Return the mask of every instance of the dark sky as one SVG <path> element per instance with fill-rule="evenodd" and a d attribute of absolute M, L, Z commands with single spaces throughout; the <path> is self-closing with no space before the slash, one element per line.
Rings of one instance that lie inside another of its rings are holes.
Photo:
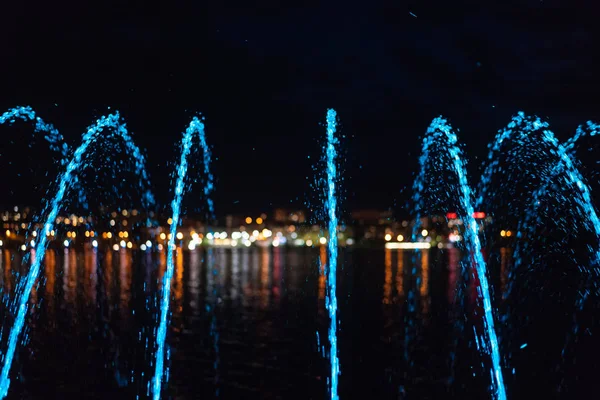
<path fill-rule="evenodd" d="M 493 2 L 389 1 L 355 2 L 305 0 L 300 2 L 196 1 L 98 1 L 69 2 L 11 2 L 3 4 L 0 19 L 0 106 L 32 105 L 44 119 L 55 124 L 73 145 L 78 143 L 84 128 L 110 108 L 120 110 L 139 144 L 147 153 L 151 173 L 160 201 L 169 201 L 169 162 L 176 158 L 175 147 L 192 115 L 201 111 L 206 118 L 207 134 L 215 156 L 214 171 L 217 178 L 216 206 L 218 212 L 242 212 L 288 205 L 302 206 L 314 176 L 310 165 L 318 156 L 325 131 L 322 125 L 327 107 L 337 109 L 346 138 L 343 142 L 348 207 L 393 207 L 416 171 L 421 137 L 432 118 L 442 114 L 450 119 L 467 148 L 472 168 L 478 165 L 496 131 L 507 124 L 511 115 L 520 110 L 547 117 L 560 138 L 566 138 L 581 121 L 600 118 L 597 101 L 600 85 L 598 8 L 593 1 L 550 1 L 528 0 Z"/>

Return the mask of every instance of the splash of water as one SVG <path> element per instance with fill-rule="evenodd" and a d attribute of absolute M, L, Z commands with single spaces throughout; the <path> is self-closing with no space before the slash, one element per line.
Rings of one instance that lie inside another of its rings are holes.
<path fill-rule="evenodd" d="M 453 171 L 458 179 L 459 198 L 460 208 L 459 218 L 463 220 L 466 228 L 464 234 L 466 247 L 470 252 L 480 284 L 481 290 L 477 292 L 483 301 L 485 342 L 488 346 L 480 346 L 480 351 L 483 353 L 489 350 L 491 354 L 492 366 L 491 370 L 493 394 L 496 399 L 505 400 L 506 395 L 501 366 L 498 342 L 494 325 L 494 319 L 485 261 L 481 252 L 481 245 L 478 234 L 478 226 L 473 216 L 474 212 L 471 189 L 467 181 L 466 170 L 461 151 L 457 144 L 457 137 L 445 119 L 439 117 L 434 119 L 427 131 L 423 144 L 423 151 L 419 160 L 420 166 L 420 172 L 415 182 L 416 192 L 414 196 L 416 209 L 419 216 L 423 208 L 423 200 L 421 194 L 425 189 L 425 166 L 431 161 L 430 147 L 439 140 L 443 142 L 448 151 L 449 158 L 452 162 Z"/>
<path fill-rule="evenodd" d="M 144 159 L 139 150 L 132 140 L 124 124 L 120 122 L 119 114 L 115 113 L 101 118 L 84 133 L 81 144 L 75 151 L 71 160 L 67 165 L 65 170 L 57 181 L 58 189 L 53 199 L 47 203 L 43 215 L 47 215 L 44 225 L 35 248 L 34 258 L 26 277 L 24 283 L 20 283 L 14 303 L 16 318 L 10 331 L 7 350 L 4 356 L 4 362 L 0 376 L 0 398 L 6 397 L 10 383 L 9 374 L 17 344 L 24 325 L 29 306 L 28 302 L 33 286 L 37 280 L 48 244 L 49 233 L 53 230 L 58 213 L 67 193 L 73 186 L 76 179 L 76 172 L 88 165 L 85 158 L 91 146 L 100 140 L 105 140 L 110 137 L 101 135 L 104 130 L 110 129 L 114 135 L 119 136 L 126 144 L 136 162 L 136 171 L 139 176 L 146 177 Z M 152 201 L 154 200 L 146 194 L 147 200 Z"/>
<path fill-rule="evenodd" d="M 64 142 L 64 138 L 52 124 L 47 123 L 37 116 L 34 110 L 28 106 L 18 106 L 10 109 L 0 115 L 0 125 L 7 123 L 12 124 L 18 119 L 25 121 L 35 121 L 35 132 L 44 132 L 45 134 L 44 138 L 50 145 L 50 150 L 59 152 L 63 158 L 63 162 L 66 162 L 66 157 L 68 156 L 69 146 Z"/>
<path fill-rule="evenodd" d="M 557 162 L 551 172 L 549 177 L 534 193 L 530 207 L 519 227 L 517 234 L 518 239 L 530 235 L 536 224 L 536 219 L 539 218 L 538 210 L 543 198 L 548 194 L 550 186 L 558 181 L 563 183 L 570 189 L 569 194 L 575 194 L 574 199 L 580 215 L 584 216 L 585 220 L 589 222 L 596 236 L 600 242 L 600 220 L 592 201 L 590 191 L 569 153 L 570 146 L 561 145 L 550 130 L 543 130 L 542 142 L 549 147 L 549 153 L 556 158 Z M 514 271 L 522 264 L 522 255 L 527 248 L 527 242 L 523 245 L 518 241 L 514 256 L 515 264 Z M 593 252 L 594 266 L 593 272 L 598 275 L 600 271 L 600 246 Z M 509 292 L 512 287 L 514 279 L 509 280 Z"/>
<path fill-rule="evenodd" d="M 171 282 L 174 270 L 174 259 L 172 252 L 175 248 L 175 240 L 181 212 L 181 203 L 186 190 L 186 186 L 185 182 L 188 168 L 188 159 L 192 146 L 194 137 L 197 133 L 204 155 L 204 169 L 207 176 L 207 182 L 204 193 L 206 194 L 211 192 L 213 188 L 213 181 L 209 166 L 210 162 L 210 154 L 209 149 L 206 143 L 204 125 L 198 117 L 194 117 L 183 135 L 181 146 L 181 152 L 179 165 L 177 169 L 177 178 L 175 188 L 175 196 L 171 204 L 172 212 L 172 223 L 170 227 L 170 233 L 167 250 L 168 254 L 167 259 L 167 267 L 163 279 L 160 302 L 160 316 L 157 334 L 157 344 L 155 368 L 155 373 L 153 379 L 153 400 L 160 400 L 162 380 L 164 375 L 165 342 L 168 322 Z M 214 213 L 212 200 L 207 200 L 209 207 L 209 212 Z"/>
<path fill-rule="evenodd" d="M 337 305 L 336 282 L 338 247 L 337 233 L 338 219 L 336 212 L 337 208 L 336 185 L 337 180 L 336 153 L 336 145 L 338 141 L 335 135 L 336 131 L 336 119 L 337 115 L 334 109 L 327 110 L 327 142 L 326 151 L 327 173 L 327 199 L 325 205 L 328 218 L 328 223 L 329 239 L 327 243 L 328 247 L 328 266 L 327 277 L 328 291 L 326 308 L 328 309 L 330 320 L 329 334 L 330 348 L 330 362 L 331 370 L 330 393 L 332 400 L 338 400 L 338 379 L 340 372 L 340 366 L 338 357 L 337 342 Z"/>
<path fill-rule="evenodd" d="M 542 121 L 537 117 L 533 119 L 527 118 L 523 112 L 519 112 L 511 121 L 505 129 L 499 131 L 494 140 L 489 146 L 488 159 L 484 172 L 481 177 L 477 196 L 474 207 L 479 210 L 483 205 L 485 201 L 489 200 L 491 195 L 490 191 L 492 187 L 492 178 L 501 170 L 500 161 L 498 156 L 504 144 L 511 142 L 521 144 L 528 142 L 532 139 L 531 132 L 548 127 L 548 123 Z"/>

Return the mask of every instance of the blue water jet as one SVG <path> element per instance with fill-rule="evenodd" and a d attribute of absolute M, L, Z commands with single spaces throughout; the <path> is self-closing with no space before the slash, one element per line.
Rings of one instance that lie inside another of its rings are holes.
<path fill-rule="evenodd" d="M 330 351 L 329 350 L 331 372 L 330 389 L 330 398 L 333 400 L 338 400 L 338 380 L 340 372 L 340 366 L 338 357 L 337 342 L 337 305 L 336 282 L 338 247 L 337 228 L 338 224 L 337 209 L 336 184 L 338 179 L 336 162 L 336 147 L 338 141 L 335 135 L 337 123 L 336 120 L 337 115 L 334 109 L 327 110 L 327 140 L 326 151 L 327 185 L 327 196 L 325 204 L 325 211 L 328 218 L 328 234 L 329 238 L 327 243 L 328 255 L 327 282 L 328 292 L 326 302 L 326 307 L 329 313 L 330 323 L 329 331 Z"/>
<path fill-rule="evenodd" d="M 491 199 L 492 178 L 501 170 L 505 169 L 500 164 L 499 155 L 504 146 L 508 143 L 524 144 L 535 139 L 532 135 L 534 131 L 547 128 L 548 124 L 542 121 L 538 118 L 527 118 L 523 112 L 519 112 L 511 121 L 505 129 L 499 131 L 490 145 L 487 160 L 487 164 L 481 177 L 474 208 L 479 210 L 483 206 L 486 201 L 488 205 Z"/>
<path fill-rule="evenodd" d="M 153 400 L 160 400 L 162 381 L 164 374 L 165 343 L 168 321 L 171 285 L 174 269 L 174 258 L 172 253 L 175 248 L 175 240 L 181 212 L 181 203 L 186 190 L 186 179 L 188 167 L 188 157 L 191 151 L 193 139 L 197 133 L 203 151 L 204 169 L 207 176 L 207 181 L 204 193 L 210 193 L 213 188 L 213 180 L 210 171 L 210 154 L 205 137 L 204 125 L 198 117 L 194 117 L 183 135 L 181 146 L 181 152 L 179 164 L 177 170 L 177 178 L 175 186 L 175 196 L 171 203 L 172 213 L 172 223 L 170 227 L 170 233 L 167 250 L 167 265 L 162 284 L 161 296 L 159 301 L 160 315 L 157 337 L 157 343 L 155 369 L 152 386 Z M 210 214 L 214 212 L 212 200 L 207 199 Z"/>
<path fill-rule="evenodd" d="M 461 149 L 457 146 L 457 137 L 445 119 L 439 117 L 433 120 L 427 131 L 423 141 L 423 151 L 419 160 L 420 172 L 416 179 L 415 184 L 416 193 L 414 194 L 415 206 L 418 218 L 423 208 L 422 194 L 425 189 L 425 168 L 431 161 L 430 148 L 438 141 L 442 142 L 447 150 L 454 173 L 458 179 L 458 187 L 460 207 L 459 218 L 463 220 L 465 225 L 465 246 L 469 250 L 480 284 L 480 289 L 478 293 L 483 302 L 485 340 L 488 346 L 481 346 L 480 352 L 485 353 L 490 349 L 492 364 L 491 372 L 493 393 L 494 399 L 505 400 L 506 396 L 497 337 L 494 325 L 494 319 L 485 261 L 481 252 L 481 245 L 478 233 L 478 225 L 473 216 L 474 212 L 471 189 L 467 181 L 466 169 L 463 161 Z"/>
<path fill-rule="evenodd" d="M 59 152 L 63 158 L 61 162 L 65 163 L 69 150 L 69 146 L 64 142 L 64 138 L 52 124 L 47 123 L 37 116 L 34 110 L 28 106 L 20 106 L 9 109 L 0 116 L 0 125 L 8 123 L 12 124 L 18 119 L 25 121 L 35 121 L 35 132 L 41 132 L 45 133 L 44 139 L 50 144 L 50 149 L 53 151 Z"/>
<path fill-rule="evenodd" d="M 35 248 L 34 257 L 24 282 L 19 283 L 15 299 L 13 313 L 17 315 L 9 334 L 8 346 L 3 358 L 4 362 L 0 376 L 0 399 L 7 396 L 10 383 L 9 374 L 17 345 L 22 331 L 29 306 L 28 301 L 33 287 L 39 275 L 41 266 L 48 244 L 48 233 L 54 229 L 55 222 L 68 190 L 72 189 L 76 179 L 76 172 L 89 164 L 84 157 L 91 149 L 89 148 L 99 140 L 106 140 L 109 136 L 100 135 L 106 129 L 110 129 L 125 142 L 136 162 L 136 172 L 141 178 L 146 178 L 144 158 L 133 142 L 124 124 L 120 122 L 119 114 L 115 113 L 98 119 L 95 125 L 89 127 L 82 139 L 82 143 L 75 151 L 72 158 L 57 181 L 58 189 L 52 200 L 46 204 L 45 209 L 42 215 L 47 215 L 42 230 Z M 153 198 L 147 191 L 145 198 L 148 202 L 153 202 Z"/>

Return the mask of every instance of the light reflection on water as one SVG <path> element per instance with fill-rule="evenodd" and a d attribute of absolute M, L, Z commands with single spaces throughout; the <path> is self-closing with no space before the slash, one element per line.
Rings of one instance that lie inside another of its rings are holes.
<path fill-rule="evenodd" d="M 172 293 L 171 329 L 167 337 L 171 350 L 169 390 L 175 399 L 215 398 L 217 384 L 220 399 L 250 398 L 273 399 L 303 398 L 326 399 L 328 365 L 317 346 L 315 332 L 326 332 L 327 322 L 325 304 L 327 254 L 324 247 L 313 249 L 257 248 L 176 250 Z M 89 393 L 109 393 L 116 398 L 145 398 L 155 318 L 156 294 L 166 267 L 166 253 L 136 253 L 126 249 L 105 252 L 71 249 L 47 252 L 42 283 L 33 298 L 39 306 L 30 316 L 31 342 L 18 361 L 25 381 L 14 386 L 15 394 L 54 392 L 64 393 L 85 389 Z M 420 338 L 414 346 L 421 346 L 434 335 L 439 344 L 435 354 L 417 355 L 424 368 L 413 370 L 431 391 L 449 371 L 441 369 L 427 370 L 428 363 L 444 364 L 448 355 L 443 344 L 453 338 L 451 329 L 439 328 L 449 323 L 449 310 L 459 306 L 455 293 L 461 282 L 460 262 L 462 255 L 457 249 L 422 251 L 417 265 L 418 287 L 408 274 L 413 267 L 411 250 L 347 250 L 339 273 L 340 325 L 340 357 L 348 360 L 340 382 L 341 395 L 351 399 L 358 394 L 396 400 L 398 379 L 404 366 L 401 355 L 406 297 L 409 290 L 416 290 L 419 302 L 417 327 Z M 13 295 L 16 275 L 24 269 L 20 264 L 22 253 L 4 249 L 0 257 L 0 280 L 4 292 Z M 504 288 L 511 252 L 501 248 L 498 269 L 499 280 Z M 213 309 L 219 335 L 219 367 L 215 370 L 215 352 L 210 334 Z M 471 297 L 476 293 L 475 281 L 468 282 Z M 103 394 L 89 398 L 106 398 Z M 96 387 L 86 382 L 99 382 Z"/>

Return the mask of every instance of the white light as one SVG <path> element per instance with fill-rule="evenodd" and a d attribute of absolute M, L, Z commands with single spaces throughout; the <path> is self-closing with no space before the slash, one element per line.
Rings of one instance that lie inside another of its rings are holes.
<path fill-rule="evenodd" d="M 25 244 L 21 245 L 21 250 L 24 251 L 26 250 L 26 246 L 24 245 Z"/>
<path fill-rule="evenodd" d="M 293 243 L 294 243 L 295 246 L 301 246 L 305 244 L 303 239 L 295 239 Z"/>
<path fill-rule="evenodd" d="M 190 250 L 194 250 L 196 246 L 194 241 L 190 241 L 188 245 L 188 249 Z"/>
<path fill-rule="evenodd" d="M 306 241 L 306 245 L 310 247 L 311 246 L 313 245 L 312 239 L 311 241 L 310 239 Z"/>
<path fill-rule="evenodd" d="M 236 240 L 241 238 L 242 236 L 242 234 L 241 233 L 236 231 L 237 232 L 233 232 L 231 238 L 232 236 L 232 239 Z"/>
<path fill-rule="evenodd" d="M 390 241 L 392 237 L 392 235 L 388 233 L 389 234 L 386 234 L 384 238 L 386 242 L 387 241 Z"/>
<path fill-rule="evenodd" d="M 115 221 L 116 220 L 112 219 L 110 221 L 110 226 L 115 226 Z"/>
<path fill-rule="evenodd" d="M 65 247 L 69 247 L 69 243 L 68 240 L 64 240 L 64 242 L 63 243 Z"/>
<path fill-rule="evenodd" d="M 145 245 L 147 248 L 151 248 L 152 246 L 152 244 L 150 240 L 148 240 L 145 244 Z"/>
<path fill-rule="evenodd" d="M 0 240 L 0 247 L 3 246 L 3 242 L 4 241 Z"/>
<path fill-rule="evenodd" d="M 245 240 L 244 243 L 245 246 L 247 247 L 251 246 L 251 241 L 249 240 Z"/>
<path fill-rule="evenodd" d="M 258 230 L 254 230 L 252 234 L 253 237 L 257 237 L 259 235 L 259 231 Z"/>
<path fill-rule="evenodd" d="M 352 245 L 354 244 L 354 240 L 352 238 L 348 238 L 346 241 L 347 246 L 348 245 Z"/>
<path fill-rule="evenodd" d="M 98 243 L 97 240 L 93 240 L 92 242 L 92 246 L 95 248 L 98 247 Z"/>
<path fill-rule="evenodd" d="M 35 247 L 35 240 L 31 240 L 30 242 L 30 246 L 33 247 Z"/>
<path fill-rule="evenodd" d="M 245 231 L 241 233 L 242 238 L 245 240 L 246 240 L 251 236 L 247 233 L 249 232 L 245 232 Z"/>
<path fill-rule="evenodd" d="M 272 244 L 274 247 L 278 247 L 279 245 L 279 240 L 275 239 L 276 240 L 273 240 Z"/>
<path fill-rule="evenodd" d="M 327 239 L 325 237 L 321 237 L 320 239 L 319 237 L 319 243 L 324 245 L 325 244 L 327 243 Z"/>
<path fill-rule="evenodd" d="M 400 242 L 402 242 L 404 240 L 404 236 L 401 234 L 400 233 L 397 237 L 397 241 Z"/>
<path fill-rule="evenodd" d="M 226 232 L 221 232 L 220 238 L 223 239 L 227 238 L 227 236 L 228 236 Z"/>
<path fill-rule="evenodd" d="M 262 233 L 265 238 L 267 238 L 271 236 L 272 236 L 272 231 L 269 231 L 271 230 L 264 228 L 266 229 L 263 229 Z"/>
<path fill-rule="evenodd" d="M 37 232 L 35 231 L 33 231 L 32 234 L 33 237 L 37 237 Z"/>
<path fill-rule="evenodd" d="M 297 234 L 296 232 L 292 232 L 290 236 L 291 236 L 292 239 L 296 239 L 297 238 Z"/>
<path fill-rule="evenodd" d="M 206 236 L 207 239 L 211 240 L 213 239 L 213 235 L 212 233 L 208 233 Z"/>
<path fill-rule="evenodd" d="M 238 243 L 238 241 L 236 240 L 232 240 L 231 242 L 231 246 L 236 247 Z"/>
<path fill-rule="evenodd" d="M 158 250 L 161 251 L 163 250 L 164 246 L 162 244 L 158 244 Z"/>
<path fill-rule="evenodd" d="M 147 248 L 145 244 L 141 244 L 140 247 L 140 248 L 142 251 L 146 251 Z"/>
<path fill-rule="evenodd" d="M 183 234 L 180 232 L 179 231 L 176 235 L 176 237 L 178 240 L 182 240 L 183 238 Z"/>
<path fill-rule="evenodd" d="M 113 246 L 113 250 L 116 251 L 120 250 L 119 249 L 119 245 L 118 244 L 114 244 Z"/>
<path fill-rule="evenodd" d="M 127 243 L 123 240 L 120 241 L 120 246 L 123 248 L 125 248 L 127 244 L 125 244 Z"/>
<path fill-rule="evenodd" d="M 385 248 L 390 249 L 428 249 L 431 247 L 430 243 L 426 242 L 390 242 L 385 244 Z"/>
<path fill-rule="evenodd" d="M 421 233 L 422 236 L 425 237 L 428 235 L 428 231 L 427 229 L 423 229 Z"/>
<path fill-rule="evenodd" d="M 449 241 L 452 242 L 456 242 L 461 240 L 461 236 L 457 234 L 453 233 L 452 232 L 449 236 Z"/>

